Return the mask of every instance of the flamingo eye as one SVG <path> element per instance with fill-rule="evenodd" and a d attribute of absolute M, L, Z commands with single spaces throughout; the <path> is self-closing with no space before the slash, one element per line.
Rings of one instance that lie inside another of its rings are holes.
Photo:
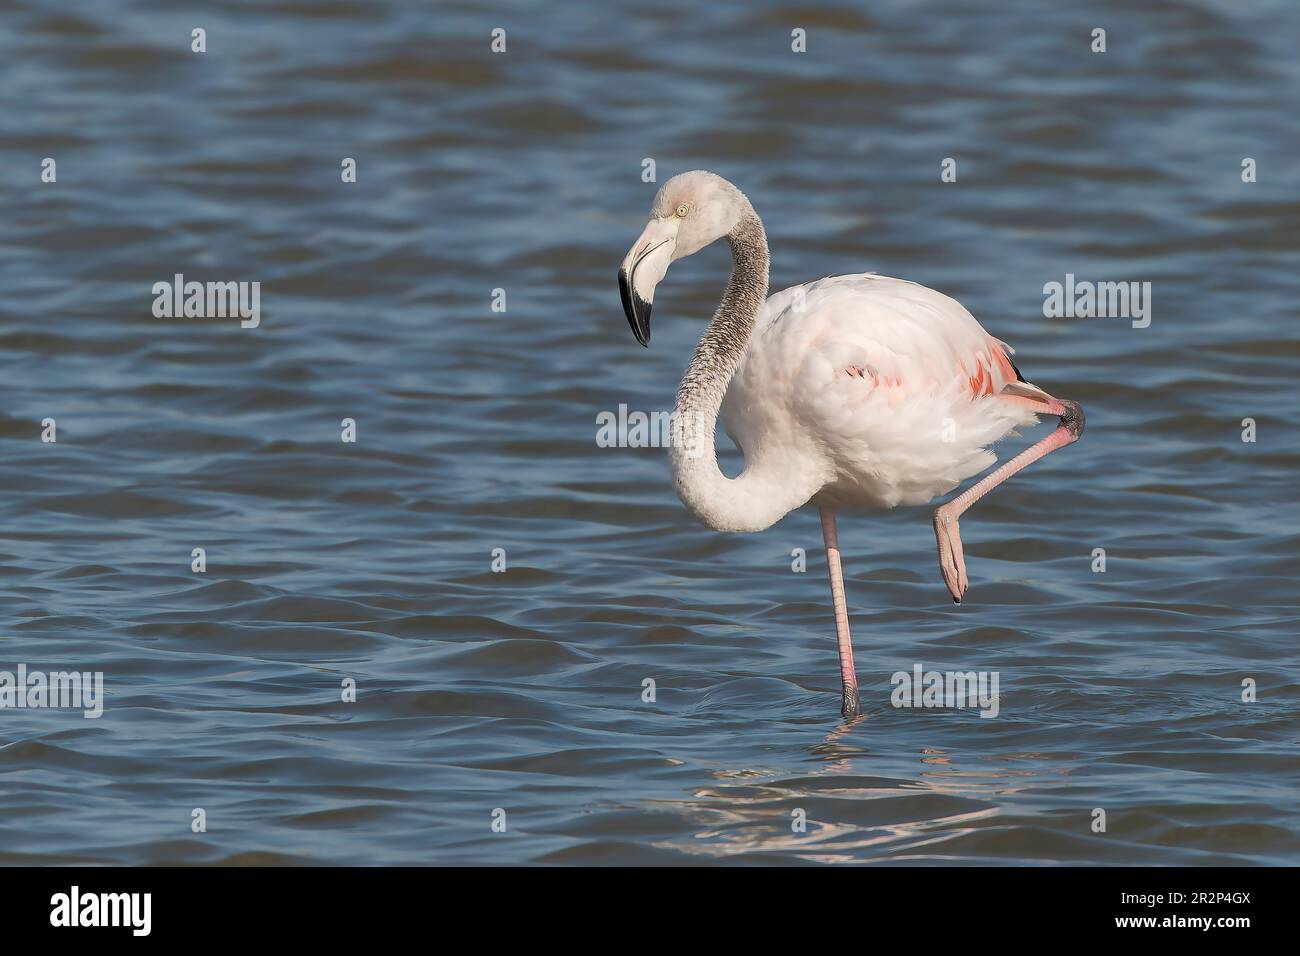
<path fill-rule="evenodd" d="M 683 203 L 676 208 L 675 215 L 679 218 L 685 218 L 689 212 L 689 208 L 688 204 Z"/>

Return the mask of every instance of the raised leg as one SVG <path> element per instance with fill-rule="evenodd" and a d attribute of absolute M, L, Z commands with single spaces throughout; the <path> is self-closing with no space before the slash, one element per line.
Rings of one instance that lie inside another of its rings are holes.
<path fill-rule="evenodd" d="M 941 571 L 955 603 L 959 604 L 968 587 L 958 520 L 961 515 L 988 492 L 1027 466 L 1055 450 L 1077 441 L 1084 429 L 1085 419 L 1081 406 L 1074 401 L 1052 399 L 1048 402 L 1033 402 L 1036 408 L 1059 417 L 1060 425 L 1048 436 L 1005 463 L 934 512 L 933 518 Z M 1028 401 L 1009 397 L 1005 400 Z"/>
<path fill-rule="evenodd" d="M 834 510 L 822 506 L 820 514 L 827 556 L 837 638 L 842 685 L 842 716 L 847 719 L 859 716 L 861 712 L 852 649 Z"/>

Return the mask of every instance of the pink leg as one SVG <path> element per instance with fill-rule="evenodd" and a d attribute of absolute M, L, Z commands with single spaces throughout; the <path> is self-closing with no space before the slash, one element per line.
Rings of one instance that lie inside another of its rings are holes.
<path fill-rule="evenodd" d="M 837 637 L 842 684 L 842 715 L 845 719 L 856 717 L 861 714 L 843 580 L 840 550 L 838 544 L 835 514 L 832 509 L 821 507 L 820 514 L 826 549 Z"/>
<path fill-rule="evenodd" d="M 933 518 L 941 571 L 955 603 L 959 604 L 968 587 L 958 519 L 969 508 L 991 490 L 1027 466 L 1055 450 L 1077 441 L 1084 429 L 1084 414 L 1080 405 L 1072 401 L 1054 399 L 1047 403 L 1008 396 L 1005 400 L 1026 402 L 1045 412 L 1058 415 L 1061 423 L 1050 435 L 1005 463 L 934 512 Z"/>

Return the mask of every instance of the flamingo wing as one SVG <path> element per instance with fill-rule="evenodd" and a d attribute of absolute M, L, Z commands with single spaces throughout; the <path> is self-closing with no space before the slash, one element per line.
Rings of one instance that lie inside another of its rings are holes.
<path fill-rule="evenodd" d="M 926 502 L 997 461 L 988 446 L 1017 427 L 1035 422 L 1033 403 L 1002 401 L 1004 391 L 1049 396 L 1025 382 L 1012 361 L 1010 347 L 988 334 L 965 308 L 946 295 L 912 282 L 870 274 L 826 278 L 779 292 L 768 300 L 722 408 L 724 426 L 748 455 L 776 441 L 785 448 L 809 439 L 829 475 L 827 492 L 838 504 L 886 506 Z"/>

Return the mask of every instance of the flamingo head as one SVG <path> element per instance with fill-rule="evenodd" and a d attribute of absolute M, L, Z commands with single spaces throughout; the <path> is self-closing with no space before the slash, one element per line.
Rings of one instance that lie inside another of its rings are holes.
<path fill-rule="evenodd" d="M 650 339 L 649 322 L 655 287 L 664 276 L 671 262 L 689 255 L 731 232 L 752 208 L 743 193 L 728 181 L 711 172 L 696 170 L 676 175 L 660 188 L 652 205 L 649 222 L 623 261 L 619 271 L 619 285 L 625 313 L 639 343 L 648 347 Z"/>

